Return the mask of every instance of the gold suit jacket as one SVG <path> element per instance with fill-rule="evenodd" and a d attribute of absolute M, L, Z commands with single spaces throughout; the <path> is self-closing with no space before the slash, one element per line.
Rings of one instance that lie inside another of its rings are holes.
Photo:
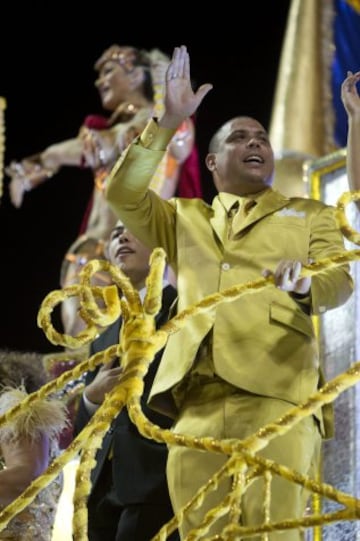
<path fill-rule="evenodd" d="M 171 132 L 157 127 L 155 122 L 151 121 L 141 136 L 131 145 L 112 171 L 107 190 L 108 201 L 117 214 L 135 235 L 152 248 L 160 246 L 166 251 L 169 263 L 177 273 L 178 313 L 207 296 L 233 286 L 261 278 L 263 269 L 274 269 L 282 258 L 305 262 L 326 258 L 344 251 L 343 239 L 335 221 L 334 208 L 321 202 L 304 198 L 289 198 L 271 189 L 266 190 L 248 217 L 238 226 L 229 240 L 226 232 L 228 213 L 217 195 L 210 206 L 202 200 L 174 198 L 168 201 L 163 200 L 147 188 Z M 258 292 L 246 294 L 237 300 L 223 303 L 216 308 L 192 318 L 184 328 L 170 336 L 150 395 L 150 405 L 169 415 L 176 416 L 168 393 L 191 370 L 199 345 L 209 331 L 213 328 L 213 359 L 215 372 L 221 378 L 239 388 L 261 395 L 282 399 L 296 405 L 305 401 L 322 383 L 318 344 L 311 315 L 321 313 L 345 303 L 353 291 L 353 282 L 347 265 L 322 272 L 312 278 L 311 293 L 307 304 L 297 301 L 288 293 L 273 287 L 268 287 Z"/>

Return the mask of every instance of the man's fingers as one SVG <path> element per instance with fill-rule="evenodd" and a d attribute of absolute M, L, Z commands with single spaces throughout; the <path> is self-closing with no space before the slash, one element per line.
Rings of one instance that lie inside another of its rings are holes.
<path fill-rule="evenodd" d="M 200 103 L 211 89 L 213 88 L 213 85 L 209 83 L 207 83 L 202 85 L 201 85 L 196 92 L 196 95 Z"/>
<path fill-rule="evenodd" d="M 114 364 L 117 359 L 117 357 L 114 357 L 110 362 L 105 364 L 100 367 L 99 371 L 104 371 L 112 369 Z"/>

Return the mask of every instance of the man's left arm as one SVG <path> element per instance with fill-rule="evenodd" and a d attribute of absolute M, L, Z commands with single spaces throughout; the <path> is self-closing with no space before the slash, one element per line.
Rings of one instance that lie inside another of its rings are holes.
<path fill-rule="evenodd" d="M 352 294 L 354 287 L 353 281 L 348 264 L 330 268 L 330 262 L 331 258 L 346 251 L 343 237 L 335 219 L 335 208 L 331 206 L 325 206 L 312 218 L 309 260 L 315 262 L 320 260 L 329 259 L 329 268 L 313 276 L 311 280 L 311 297 L 312 313 L 317 314 L 325 312 L 327 310 L 340 306 L 346 302 Z"/>

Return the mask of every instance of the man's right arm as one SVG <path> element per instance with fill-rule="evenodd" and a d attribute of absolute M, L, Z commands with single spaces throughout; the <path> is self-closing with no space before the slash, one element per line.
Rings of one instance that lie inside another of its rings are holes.
<path fill-rule="evenodd" d="M 110 392 L 118 382 L 119 377 L 121 374 L 122 370 L 120 366 L 113 367 L 111 362 L 102 366 L 96 371 L 88 372 L 86 380 L 86 385 L 80 401 L 74 425 L 74 431 L 76 435 L 81 431 L 104 401 L 106 394 Z"/>
<path fill-rule="evenodd" d="M 106 198 L 116 214 L 123 219 L 122 211 L 136 208 L 144 198 L 152 178 L 173 136 L 180 125 L 194 114 L 205 96 L 212 88 L 212 84 L 202 84 L 195 93 L 191 85 L 189 55 L 185 46 L 175 47 L 172 58 L 166 73 L 165 84 L 164 113 L 158 122 L 151 120 L 147 125 L 140 137 L 135 140 L 122 155 L 114 167 L 109 178 L 106 193 Z"/>
<path fill-rule="evenodd" d="M 155 119 L 151 119 L 139 137 L 131 143 L 127 149 L 118 160 L 110 174 L 107 185 L 106 194 L 106 198 L 116 214 L 121 217 L 122 208 L 128 209 L 138 204 L 143 199 L 154 174 L 166 151 L 168 145 L 177 129 L 169 129 L 160 127 Z"/>

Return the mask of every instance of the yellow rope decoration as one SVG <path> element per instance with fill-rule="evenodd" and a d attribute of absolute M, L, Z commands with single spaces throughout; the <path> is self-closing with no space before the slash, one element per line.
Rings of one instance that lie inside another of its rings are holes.
<path fill-rule="evenodd" d="M 339 227 L 343 234 L 347 239 L 355 244 L 360 245 L 360 234 L 349 225 L 346 217 L 345 210 L 346 205 L 356 200 L 360 199 L 360 191 L 354 191 L 352 192 L 344 192 L 340 197 L 337 202 L 336 211 L 336 217 Z"/>
<path fill-rule="evenodd" d="M 74 502 L 73 535 L 75 541 L 87 541 L 87 499 L 91 489 L 90 474 L 95 464 L 94 456 L 113 420 L 125 405 L 128 409 L 130 418 L 143 436 L 171 445 L 178 445 L 224 454 L 229 457 L 226 463 L 158 533 L 151 541 L 164 541 L 181 523 L 187 512 L 201 506 L 208 494 L 216 490 L 222 480 L 228 477 L 233 478 L 231 490 L 222 503 L 209 511 L 202 522 L 188 534 L 187 541 L 195 541 L 203 537 L 220 517 L 228 513 L 229 521 L 220 536 L 206 537 L 207 541 L 237 540 L 256 534 L 266 541 L 270 532 L 295 528 L 308 528 L 340 521 L 360 519 L 360 500 L 331 486 L 295 472 L 258 455 L 258 451 L 266 447 L 272 439 L 285 433 L 304 418 L 314 413 L 325 404 L 332 402 L 343 392 L 356 384 L 360 379 L 360 362 L 354 363 L 347 371 L 331 380 L 309 398 L 305 404 L 292 408 L 276 422 L 270 423 L 244 440 L 219 440 L 209 437 L 199 438 L 162 429 L 149 421 L 142 412 L 140 400 L 144 387 L 143 380 L 155 355 L 165 344 L 169 335 L 178 331 L 194 316 L 211 309 L 224 302 L 231 302 L 246 293 L 252 293 L 274 285 L 273 278 L 263 278 L 233 287 L 209 296 L 177 315 L 157 331 L 154 318 L 160 308 L 165 256 L 163 249 L 156 248 L 151 257 L 146 296 L 142 305 L 138 295 L 122 272 L 105 262 L 92 260 L 82 270 L 79 284 L 49 294 L 44 300 L 38 313 L 38 323 L 51 342 L 74 348 L 93 339 L 98 327 L 112 322 L 122 313 L 123 322 L 118 344 L 94 355 L 50 382 L 0 417 L 0 427 L 14 419 L 23 408 L 29 408 L 34 402 L 47 396 L 87 371 L 120 357 L 123 370 L 118 384 L 108 395 L 91 420 L 60 457 L 54 460 L 44 474 L 36 479 L 22 494 L 0 513 L 0 532 L 13 517 L 29 505 L 38 493 L 58 475 L 68 461 L 81 451 L 81 461 L 77 472 Z M 272 478 L 275 474 L 342 505 L 342 509 L 322 515 L 318 512 L 300 519 L 290 519 L 271 524 L 269 514 Z M 61 334 L 54 329 L 51 322 L 51 312 L 57 304 L 77 294 L 81 302 L 81 310 L 87 324 L 86 329 L 75 338 Z M 241 526 L 239 503 L 248 486 L 258 477 L 265 478 L 264 509 L 265 523 L 249 527 Z M 312 263 L 303 269 L 302 276 L 312 276 L 331 268 L 360 259 L 360 250 L 353 250 Z M 344 209 L 346 204 L 360 198 L 360 191 L 341 195 L 337 207 L 337 216 L 343 233 L 350 241 L 360 244 L 360 236 L 347 225 Z M 91 276 L 100 269 L 109 272 L 115 285 L 102 288 L 91 286 Z M 115 291 L 118 287 L 120 298 Z"/>
<path fill-rule="evenodd" d="M 5 127 L 4 112 L 6 108 L 6 99 L 0 96 L 0 201 L 3 193 L 3 186 L 4 164 L 5 142 Z"/>

